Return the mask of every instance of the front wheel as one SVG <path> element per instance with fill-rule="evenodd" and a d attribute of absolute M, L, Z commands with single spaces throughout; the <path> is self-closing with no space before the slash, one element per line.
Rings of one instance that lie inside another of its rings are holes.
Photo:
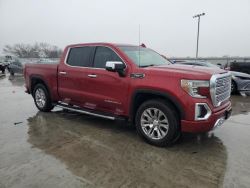
<path fill-rule="evenodd" d="M 33 93 L 34 101 L 36 106 L 40 111 L 47 112 L 53 109 L 53 107 L 48 90 L 47 89 L 43 84 L 37 84 L 34 89 Z"/>
<path fill-rule="evenodd" d="M 171 144 L 175 139 L 177 134 L 178 136 L 179 134 L 179 119 L 175 110 L 173 106 L 165 101 L 160 99 L 158 100 L 152 100 L 144 102 L 139 108 L 136 115 L 136 127 L 139 134 L 141 136 L 149 143 L 158 146 L 165 146 Z"/>

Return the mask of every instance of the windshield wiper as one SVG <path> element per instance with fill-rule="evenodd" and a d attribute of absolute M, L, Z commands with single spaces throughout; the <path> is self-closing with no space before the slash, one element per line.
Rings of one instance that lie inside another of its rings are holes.
<path fill-rule="evenodd" d="M 156 66 L 155 64 L 154 64 L 151 64 L 147 65 L 142 65 L 138 66 L 143 68 L 145 67 Z"/>

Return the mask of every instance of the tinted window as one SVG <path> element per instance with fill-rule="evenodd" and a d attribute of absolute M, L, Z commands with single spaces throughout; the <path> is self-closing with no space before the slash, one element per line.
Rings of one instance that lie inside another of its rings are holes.
<path fill-rule="evenodd" d="M 94 61 L 94 67 L 97 68 L 105 68 L 106 62 L 109 61 L 118 61 L 122 62 L 122 61 L 119 57 L 114 51 L 109 48 L 105 47 L 97 47 L 96 50 Z"/>
<path fill-rule="evenodd" d="M 67 65 L 68 64 L 72 66 L 90 67 L 92 66 L 92 56 L 94 51 L 94 47 L 79 47 L 75 48 L 72 48 L 69 53 L 67 61 Z"/>

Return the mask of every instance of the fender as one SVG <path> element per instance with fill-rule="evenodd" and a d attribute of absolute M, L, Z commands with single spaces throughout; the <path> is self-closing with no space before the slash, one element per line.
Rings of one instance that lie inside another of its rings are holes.
<path fill-rule="evenodd" d="M 178 99 L 174 96 L 168 93 L 162 91 L 158 91 L 149 89 L 138 89 L 134 91 L 131 98 L 130 105 L 129 113 L 130 119 L 133 119 L 135 115 L 135 111 L 134 107 L 136 96 L 139 94 L 150 94 L 165 98 L 166 99 L 172 103 L 177 109 L 180 113 L 180 118 L 183 119 L 185 118 L 185 114 L 183 106 L 181 104 Z"/>
<path fill-rule="evenodd" d="M 29 91 L 31 94 L 32 95 L 33 95 L 32 88 L 33 90 L 32 85 L 32 79 L 37 79 L 41 80 L 47 89 L 49 94 L 52 100 L 52 96 L 50 91 L 49 86 L 46 80 L 40 75 L 33 74 L 30 76 Z"/>

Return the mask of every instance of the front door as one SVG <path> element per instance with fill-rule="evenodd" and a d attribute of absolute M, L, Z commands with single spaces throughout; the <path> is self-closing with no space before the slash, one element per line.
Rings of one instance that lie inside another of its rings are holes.
<path fill-rule="evenodd" d="M 110 72 L 105 69 L 106 61 L 120 61 L 124 63 L 114 50 L 108 47 L 102 46 L 97 46 L 96 49 L 93 64 L 93 69 L 88 69 L 88 76 L 87 80 L 88 90 L 88 102 L 95 106 L 97 110 L 109 112 L 119 115 L 123 115 L 127 101 L 129 83 L 129 79 L 126 79 L 126 77 L 121 77 L 115 72 Z"/>

